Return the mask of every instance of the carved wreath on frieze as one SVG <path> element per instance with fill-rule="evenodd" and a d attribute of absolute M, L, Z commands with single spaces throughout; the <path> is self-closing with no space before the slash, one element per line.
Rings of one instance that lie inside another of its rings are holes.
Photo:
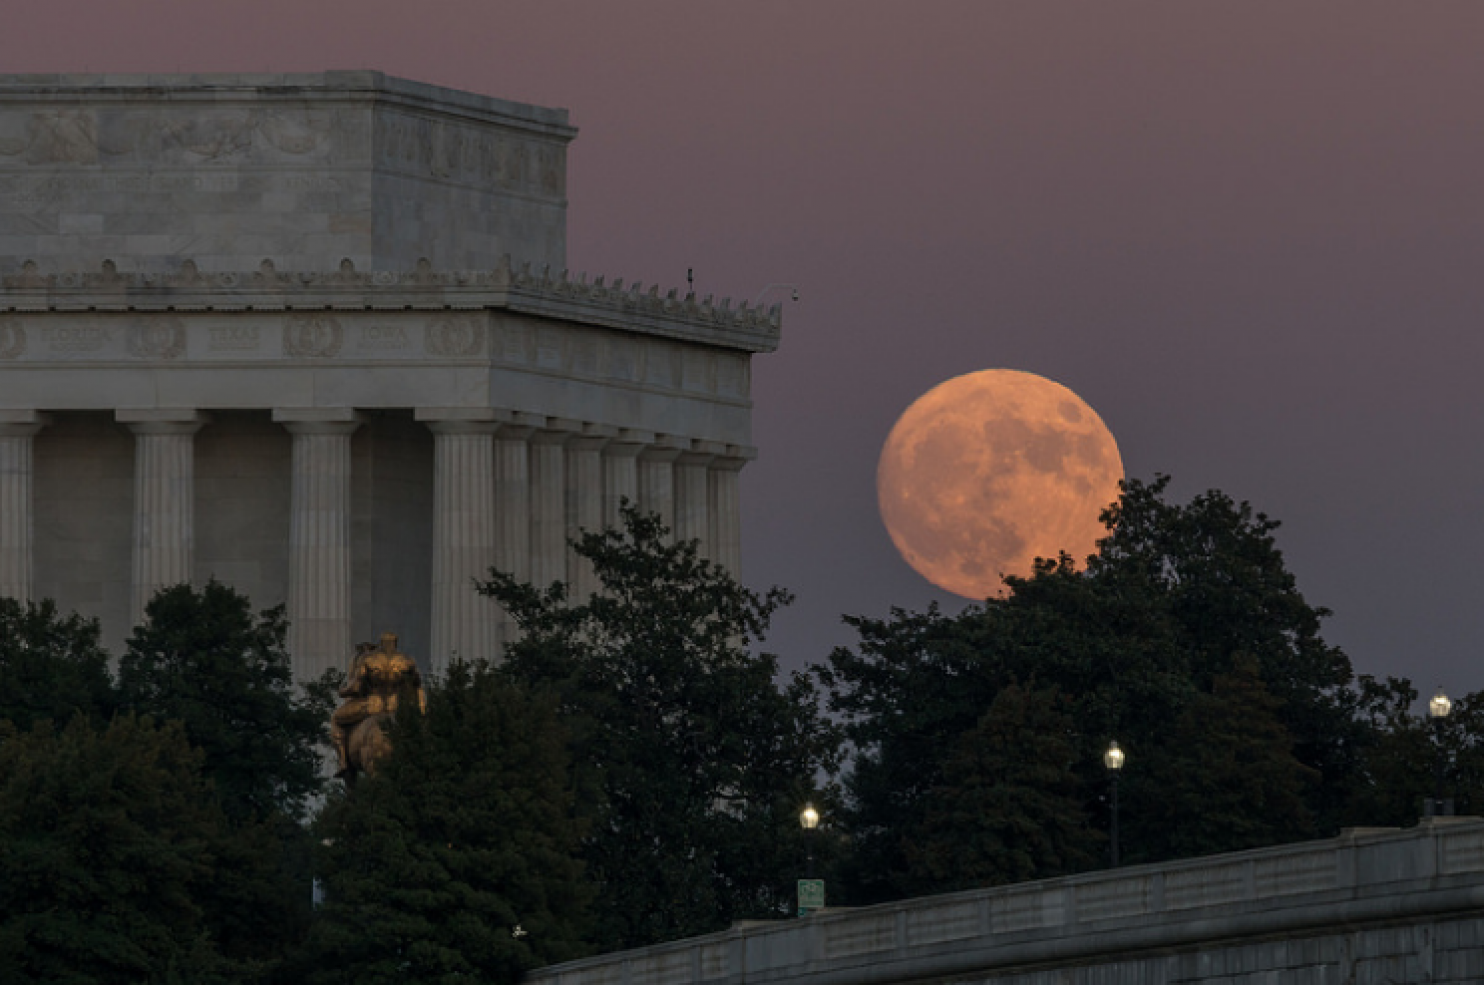
<path fill-rule="evenodd" d="M 0 318 L 0 359 L 16 359 L 25 352 L 27 340 L 25 330 L 17 318 Z"/>
<path fill-rule="evenodd" d="M 127 338 L 127 348 L 130 354 L 139 358 L 174 359 L 186 350 L 186 328 L 178 318 L 162 317 L 138 322 L 130 326 Z"/>
<path fill-rule="evenodd" d="M 432 355 L 457 357 L 478 355 L 482 346 L 483 338 L 480 321 L 476 316 L 445 316 L 433 319 L 427 326 L 425 340 L 426 349 Z"/>
<path fill-rule="evenodd" d="M 286 355 L 296 357 L 333 357 L 341 350 L 344 338 L 344 331 L 337 319 L 328 315 L 315 314 L 294 316 L 288 319 L 284 331 L 284 351 Z"/>

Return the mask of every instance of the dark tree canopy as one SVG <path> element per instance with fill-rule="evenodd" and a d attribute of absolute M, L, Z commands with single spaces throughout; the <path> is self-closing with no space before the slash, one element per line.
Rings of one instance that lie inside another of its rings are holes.
<path fill-rule="evenodd" d="M 819 712 L 813 683 L 799 674 L 779 685 L 776 657 L 749 653 L 748 645 L 764 635 L 770 615 L 789 598 L 778 588 L 759 596 L 739 585 L 725 570 L 700 557 L 696 542 L 673 543 L 658 518 L 624 508 L 624 530 L 584 534 L 574 548 L 591 563 L 602 588 L 590 598 L 567 600 L 565 585 L 539 590 L 497 571 L 482 588 L 514 616 L 526 635 L 507 650 L 507 671 L 528 686 L 555 691 L 573 734 L 577 784 L 592 805 L 592 826 L 582 854 L 598 887 L 596 940 L 604 947 L 636 946 L 724 928 L 735 919 L 783 916 L 793 911 L 793 884 L 804 859 L 797 813 L 815 791 L 816 778 L 837 756 L 838 736 Z"/>
<path fill-rule="evenodd" d="M 531 695 L 485 663 L 454 662 L 444 679 L 429 682 L 427 715 L 418 714 L 415 702 L 402 702 L 392 735 L 392 753 L 347 794 L 333 795 L 316 828 L 322 844 L 317 863 L 326 896 L 306 952 L 305 982 L 365 985 L 460 981 L 513 983 L 529 968 L 582 955 L 588 887 L 576 855 L 581 826 L 574 816 L 565 741 L 552 700 Z"/>
<path fill-rule="evenodd" d="M 903 854 L 907 867 L 901 882 L 930 893 L 1023 881 L 1081 871 L 1095 864 L 1091 852 L 1100 840 L 1090 827 L 1075 766 L 1075 726 L 1055 691 L 1027 692 L 1014 683 L 1001 690 L 973 728 L 953 741 L 943 766 L 939 786 L 929 793 L 936 808 L 924 818 L 916 837 L 904 840 Z"/>
<path fill-rule="evenodd" d="M 106 721 L 118 705 L 118 696 L 108 669 L 108 654 L 99 643 L 99 624 L 74 614 L 60 617 L 53 602 L 22 603 L 10 598 L 0 598 L 0 719 L 11 720 L 20 730 L 28 730 L 33 723 L 46 720 L 65 725 L 78 712 L 96 721 Z"/>
<path fill-rule="evenodd" d="M 191 981 L 202 982 L 237 980 L 215 949 L 200 896 L 209 891 L 216 864 L 212 851 L 224 820 L 201 770 L 201 754 L 189 746 L 179 725 L 156 726 L 148 719 L 124 715 L 99 728 L 79 714 L 59 734 L 45 721 L 24 734 L 0 723 L 0 962 L 8 981 L 90 983 Z"/>
<path fill-rule="evenodd" d="M 248 598 L 212 579 L 201 590 L 185 584 L 161 590 L 146 606 L 145 623 L 136 628 L 119 663 L 119 688 L 127 708 L 180 724 L 188 741 L 202 753 L 202 769 L 227 820 L 211 849 L 218 862 L 215 879 L 197 896 L 221 951 L 262 977 L 273 974 L 306 930 L 310 915 L 309 833 L 301 822 L 321 784 L 319 742 L 327 727 L 327 709 L 296 690 L 285 645 L 286 623 L 282 606 L 254 616 Z"/>
<path fill-rule="evenodd" d="M 282 606 L 254 616 L 247 597 L 212 579 L 200 590 L 184 584 L 160 591 L 146 606 L 145 623 L 136 628 L 119 663 L 119 686 L 128 708 L 182 723 L 189 741 L 205 752 L 204 767 L 231 819 L 265 819 L 276 814 L 298 819 L 320 784 L 317 744 L 327 729 L 325 710 L 297 694 L 285 642 L 287 624 Z"/>
<path fill-rule="evenodd" d="M 965 870 L 922 867 L 934 842 L 981 846 L 1004 840 L 975 881 L 1050 876 L 1103 856 L 1099 832 L 1107 827 L 1107 781 L 1100 754 L 1116 738 L 1126 751 L 1123 855 L 1132 862 L 1241 848 L 1333 832 L 1346 816 L 1364 732 L 1353 716 L 1356 701 L 1348 659 L 1319 636 L 1323 611 L 1305 602 L 1272 537 L 1277 523 L 1215 491 L 1182 506 L 1165 502 L 1166 478 L 1149 483 L 1130 480 L 1104 518 L 1111 530 L 1082 571 L 1067 557 L 1041 562 L 1031 578 L 1006 578 L 1008 593 L 953 617 L 895 610 L 889 619 L 847 618 L 861 638 L 856 647 L 837 649 L 819 673 L 860 752 L 847 778 L 855 849 L 853 889 L 862 902 L 961 885 Z M 1010 803 L 1011 783 L 999 789 L 1016 749 L 1041 761 L 1016 765 L 1048 778 L 1043 788 L 1081 806 L 1065 817 L 1093 822 L 1062 826 L 1058 844 L 1027 852 L 1035 839 L 1005 839 L 1003 832 L 1037 812 L 1034 802 Z M 1049 690 L 1059 694 L 1068 724 L 1040 747 L 981 720 L 1007 696 Z"/>

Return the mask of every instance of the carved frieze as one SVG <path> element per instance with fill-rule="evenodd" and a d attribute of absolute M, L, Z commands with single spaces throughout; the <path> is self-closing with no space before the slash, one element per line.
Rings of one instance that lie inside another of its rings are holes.
<path fill-rule="evenodd" d="M 0 317 L 0 359 L 10 360 L 18 358 L 26 352 L 27 338 L 24 326 L 18 318 L 12 317 Z"/>
<path fill-rule="evenodd" d="M 482 315 L 446 315 L 433 318 L 425 328 L 425 347 L 428 354 L 446 357 L 470 357 L 479 355 L 483 347 L 484 335 Z"/>
<path fill-rule="evenodd" d="M 536 345 L 535 362 L 537 366 L 546 369 L 561 369 L 566 365 L 569 349 L 567 333 L 553 326 L 539 326 L 536 333 Z"/>
<path fill-rule="evenodd" d="M 582 379 L 621 385 L 694 393 L 739 400 L 749 397 L 750 381 L 747 355 L 667 340 L 638 338 L 630 334 L 583 327 L 541 324 L 519 319 L 497 319 L 491 350 L 496 362 Z"/>
<path fill-rule="evenodd" d="M 382 324 L 375 323 L 358 327 L 357 349 L 362 352 L 393 353 L 410 351 L 411 341 L 405 326 L 398 324 Z"/>
<path fill-rule="evenodd" d="M 228 324 L 209 326 L 207 348 L 209 352 L 247 353 L 259 351 L 261 347 L 262 333 L 260 326 L 251 324 Z"/>
<path fill-rule="evenodd" d="M 126 344 L 129 354 L 137 358 L 154 359 L 175 359 L 186 350 L 186 328 L 178 317 L 163 316 L 137 321 L 129 327 Z"/>
<path fill-rule="evenodd" d="M 384 113 L 376 130 L 376 154 L 379 164 L 413 175 L 485 188 L 494 187 L 557 199 L 565 194 L 565 149 L 557 144 L 539 143 L 523 137 L 496 133 L 450 121 L 402 113 Z"/>
<path fill-rule="evenodd" d="M 348 121 L 325 112 L 271 109 L 199 111 L 186 115 L 164 109 L 107 111 L 92 107 L 70 107 L 36 111 L 0 118 L 0 164 L 8 157 L 28 165 L 69 165 L 124 164 L 136 160 L 156 165 L 195 165 L 205 163 L 235 163 L 251 158 L 294 159 L 324 153 Z"/>
<path fill-rule="evenodd" d="M 41 339 L 46 349 L 54 354 L 69 355 L 98 352 L 114 340 L 114 328 L 94 323 L 70 323 L 43 326 L 40 331 Z"/>
<path fill-rule="evenodd" d="M 289 316 L 284 327 L 283 342 L 285 355 L 294 357 L 327 358 L 338 355 L 344 343 L 344 331 L 337 318 L 324 314 Z"/>

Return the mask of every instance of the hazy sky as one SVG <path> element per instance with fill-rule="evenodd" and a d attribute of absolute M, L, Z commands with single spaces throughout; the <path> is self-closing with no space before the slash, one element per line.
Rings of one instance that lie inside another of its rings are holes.
<path fill-rule="evenodd" d="M 1309 601 L 1335 610 L 1326 630 L 1363 672 L 1410 675 L 1422 689 L 1483 690 L 1484 400 L 1484 193 L 1484 3 L 1461 2 L 1055 2 L 808 0 L 752 2 L 269 0 L 53 0 L 9 6 L 0 35 L 0 71 L 301 71 L 360 67 L 568 110 L 581 132 L 570 155 L 570 261 L 574 270 L 676 287 L 694 267 L 698 292 L 751 300 L 771 283 L 797 284 L 802 300 L 787 306 L 781 351 L 754 361 L 756 462 L 744 474 L 744 549 L 748 581 L 792 587 L 799 600 L 778 622 L 772 646 L 796 666 L 851 638 L 837 618 L 945 599 L 898 558 L 876 515 L 873 470 L 891 422 L 918 395 L 948 377 L 992 366 L 1034 371 L 1073 388 L 1107 421 L 1132 475 L 1172 474 L 1179 498 L 1216 486 L 1283 521 L 1279 541 Z"/>

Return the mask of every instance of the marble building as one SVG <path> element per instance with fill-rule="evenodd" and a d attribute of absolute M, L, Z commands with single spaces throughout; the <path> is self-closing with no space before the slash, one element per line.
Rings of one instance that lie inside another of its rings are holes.
<path fill-rule="evenodd" d="M 750 459 L 750 357 L 778 346 L 779 311 L 565 274 L 566 150 L 576 134 L 565 113 L 361 72 L 304 75 L 162 76 L 0 76 L 0 596 L 43 598 L 101 619 L 106 639 L 116 649 L 158 587 L 217 577 L 264 607 L 286 602 L 298 677 L 346 663 L 353 642 L 396 627 L 406 648 L 437 666 L 450 655 L 495 655 L 512 629 L 470 583 L 491 565 L 590 591 L 593 581 L 567 550 L 570 535 L 614 521 L 624 496 L 663 515 L 680 537 L 700 539 L 710 557 L 737 570 L 740 563 L 739 471 Z"/>

